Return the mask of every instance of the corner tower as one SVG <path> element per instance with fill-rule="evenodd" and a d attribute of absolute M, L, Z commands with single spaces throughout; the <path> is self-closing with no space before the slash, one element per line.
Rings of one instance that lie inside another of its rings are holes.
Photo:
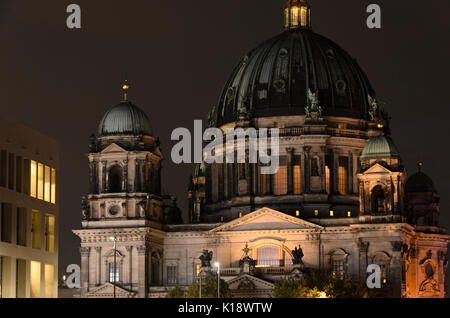
<path fill-rule="evenodd" d="M 161 165 L 162 157 L 158 139 L 153 136 L 151 125 L 147 115 L 138 107 L 128 100 L 129 86 L 126 82 L 123 86 L 124 97 L 122 101 L 108 110 L 100 121 L 97 134 L 91 136 L 88 158 L 89 162 L 89 194 L 82 199 L 82 229 L 73 232 L 81 238 L 81 297 L 136 297 L 146 298 L 148 288 L 151 283 L 159 283 L 163 239 L 162 224 L 164 220 L 163 198 L 161 194 Z"/>

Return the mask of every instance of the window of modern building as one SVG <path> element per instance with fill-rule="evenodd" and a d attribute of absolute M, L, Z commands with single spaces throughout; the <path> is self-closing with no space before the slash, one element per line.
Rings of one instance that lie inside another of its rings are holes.
<path fill-rule="evenodd" d="M 19 298 L 25 298 L 26 296 L 26 264 L 27 266 L 26 260 L 21 259 L 17 259 L 16 262 L 16 297 Z"/>
<path fill-rule="evenodd" d="M 50 202 L 51 197 L 50 193 L 51 195 L 50 189 L 51 191 L 51 168 L 47 166 L 45 166 L 44 175 L 44 199 L 46 202 Z"/>
<path fill-rule="evenodd" d="M 285 195 L 287 192 L 287 167 L 285 166 L 279 166 L 278 171 L 275 173 L 274 178 L 274 194 L 277 195 Z"/>
<path fill-rule="evenodd" d="M 22 192 L 22 188 L 23 172 L 23 161 L 21 156 L 17 156 L 16 159 L 16 191 L 18 192 Z"/>
<path fill-rule="evenodd" d="M 276 267 L 280 266 L 280 251 L 278 246 L 270 245 L 264 245 L 266 246 L 262 246 L 257 249 L 257 266 L 272 266 Z"/>
<path fill-rule="evenodd" d="M 28 195 L 31 195 L 31 161 L 28 159 L 24 159 L 23 162 L 23 192 Z"/>
<path fill-rule="evenodd" d="M 21 207 L 17 208 L 17 219 L 16 223 L 17 227 L 17 245 L 24 246 L 26 246 L 27 242 L 27 209 L 25 208 L 19 208 Z"/>
<path fill-rule="evenodd" d="M 119 264 L 111 262 L 110 264 L 109 262 L 109 282 L 114 283 L 114 282 L 117 283 L 119 282 L 120 278 Z"/>
<path fill-rule="evenodd" d="M 30 294 L 31 298 L 39 298 L 41 297 L 40 293 L 41 281 L 41 266 L 40 262 L 32 261 L 30 263 Z"/>
<path fill-rule="evenodd" d="M 44 198 L 44 166 L 42 163 L 38 163 L 38 172 L 37 177 L 38 175 L 37 186 L 37 197 L 39 200 L 43 200 Z"/>
<path fill-rule="evenodd" d="M 45 264 L 44 267 L 44 297 L 47 298 L 54 298 L 54 265 L 49 264 Z"/>
<path fill-rule="evenodd" d="M 167 284 L 170 285 L 176 285 L 177 283 L 177 267 L 175 266 L 167 266 Z"/>
<path fill-rule="evenodd" d="M 15 156 L 13 153 L 9 153 L 8 158 L 8 188 L 14 191 L 15 187 L 14 183 L 15 179 Z"/>
<path fill-rule="evenodd" d="M 301 194 L 301 166 L 299 165 L 294 165 L 293 168 L 293 193 L 296 194 Z"/>
<path fill-rule="evenodd" d="M 345 195 L 349 192 L 347 190 L 348 188 L 348 177 L 347 172 L 348 162 L 348 158 L 346 157 L 341 157 L 339 158 L 338 177 L 338 188 L 339 192 L 341 195 Z"/>
<path fill-rule="evenodd" d="M 37 197 L 37 162 L 32 160 L 30 162 L 30 195 L 35 198 Z"/>
<path fill-rule="evenodd" d="M 56 202 L 56 170 L 52 168 L 51 171 L 51 203 L 55 204 Z"/>
<path fill-rule="evenodd" d="M 1 219 L 0 217 L 1 226 L 0 231 L 1 229 L 1 240 L 2 242 L 11 243 L 12 241 L 12 205 L 7 203 L 2 203 L 1 206 Z"/>
<path fill-rule="evenodd" d="M 32 238 L 32 248 L 37 249 L 41 249 L 41 212 L 33 209 L 32 214 L 32 226 L 31 230 Z"/>
<path fill-rule="evenodd" d="M 6 187 L 7 183 L 7 151 L 5 150 L 1 150 L 0 153 L 0 186 L 2 187 Z"/>
<path fill-rule="evenodd" d="M 46 214 L 45 219 L 45 231 L 46 247 L 46 251 L 49 252 L 54 252 L 55 238 L 55 219 L 54 215 Z"/>

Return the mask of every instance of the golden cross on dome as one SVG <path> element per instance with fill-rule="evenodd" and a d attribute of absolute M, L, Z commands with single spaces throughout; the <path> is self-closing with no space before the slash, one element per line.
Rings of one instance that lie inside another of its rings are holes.
<path fill-rule="evenodd" d="M 127 101 L 128 99 L 128 91 L 130 87 L 129 83 L 128 85 L 128 80 L 125 80 L 124 85 L 123 83 L 122 89 L 124 92 L 124 100 Z"/>

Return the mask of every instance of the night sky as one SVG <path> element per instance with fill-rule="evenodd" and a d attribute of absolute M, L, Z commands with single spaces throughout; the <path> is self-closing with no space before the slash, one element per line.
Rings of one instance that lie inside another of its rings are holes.
<path fill-rule="evenodd" d="M 187 221 L 187 185 L 192 165 L 174 165 L 170 158 L 172 130 L 178 127 L 192 128 L 194 119 L 204 119 L 211 106 L 217 103 L 222 87 L 235 65 L 252 49 L 265 40 L 281 32 L 284 0 L 168 1 L 129 0 L 125 1 L 59 0 L 0 0 L 0 113 L 59 140 L 61 146 L 60 197 L 60 272 L 70 263 L 79 263 L 79 241 L 70 231 L 81 226 L 80 199 L 88 190 L 87 152 L 89 136 L 95 131 L 104 112 L 122 99 L 121 84 L 125 78 L 131 82 L 130 100 L 146 111 L 152 123 L 154 134 L 160 137 L 165 158 L 163 166 L 163 188 L 166 193 L 175 193 Z M 449 94 L 448 83 L 450 47 L 450 2 L 439 0 L 339 0 L 312 0 L 313 30 L 333 40 L 355 57 L 367 74 L 378 97 L 392 115 L 392 135 L 410 175 L 416 171 L 417 161 L 424 161 L 424 171 L 434 180 L 441 197 L 441 224 L 450 229 L 450 190 L 448 162 L 450 150 L 445 139 L 449 137 Z M 369 30 L 366 25 L 366 6 L 376 2 L 382 6 L 382 30 Z M 82 7 L 82 30 L 69 30 L 66 26 L 66 8 L 72 2 Z"/>

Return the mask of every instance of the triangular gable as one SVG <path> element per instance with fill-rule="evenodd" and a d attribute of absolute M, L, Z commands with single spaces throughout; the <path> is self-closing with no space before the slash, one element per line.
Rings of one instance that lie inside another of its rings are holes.
<path fill-rule="evenodd" d="M 127 152 L 127 151 L 118 145 L 114 143 L 112 143 L 101 152 L 102 153 L 112 153 L 123 152 Z"/>
<path fill-rule="evenodd" d="M 375 164 L 361 174 L 383 173 L 393 173 L 389 169 L 378 163 L 375 163 Z"/>
<path fill-rule="evenodd" d="M 228 287 L 231 291 L 236 290 L 273 290 L 274 286 L 273 284 L 269 282 L 259 278 L 246 274 L 244 274 L 239 276 L 228 281 L 227 282 Z"/>
<path fill-rule="evenodd" d="M 299 229 L 323 229 L 323 227 L 313 223 L 286 214 L 269 208 L 262 208 L 246 215 L 242 217 L 229 222 L 211 230 L 211 232 L 238 231 L 267 230 Z"/>
<path fill-rule="evenodd" d="M 114 284 L 108 282 L 88 292 L 86 296 L 89 298 L 112 298 L 114 295 Z M 116 297 L 119 298 L 131 298 L 135 297 L 136 293 L 135 292 L 131 292 L 117 285 L 116 286 Z"/>

